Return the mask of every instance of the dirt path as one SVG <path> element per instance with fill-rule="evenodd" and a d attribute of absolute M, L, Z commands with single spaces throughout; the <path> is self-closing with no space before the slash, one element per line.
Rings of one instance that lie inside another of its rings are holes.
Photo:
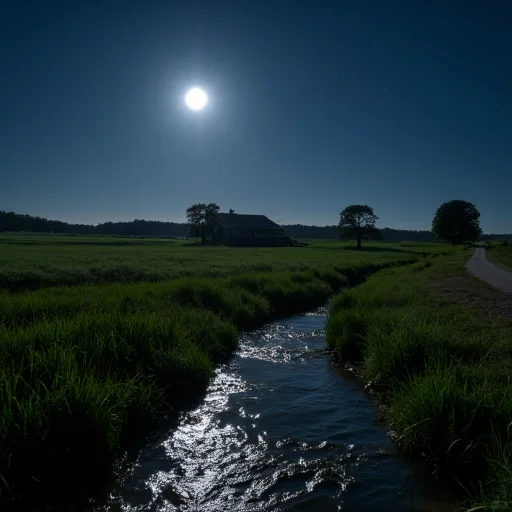
<path fill-rule="evenodd" d="M 466 268 L 476 277 L 505 292 L 512 293 L 512 273 L 502 269 L 490 262 L 487 258 L 486 253 L 484 248 L 476 248 L 472 257 L 466 264 Z"/>

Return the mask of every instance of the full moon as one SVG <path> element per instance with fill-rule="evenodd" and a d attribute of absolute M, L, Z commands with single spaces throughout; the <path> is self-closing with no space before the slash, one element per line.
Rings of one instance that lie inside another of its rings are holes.
<path fill-rule="evenodd" d="M 185 102 L 188 107 L 192 110 L 202 110 L 206 105 L 208 101 L 208 97 L 204 90 L 196 87 L 188 90 L 185 96 Z"/>

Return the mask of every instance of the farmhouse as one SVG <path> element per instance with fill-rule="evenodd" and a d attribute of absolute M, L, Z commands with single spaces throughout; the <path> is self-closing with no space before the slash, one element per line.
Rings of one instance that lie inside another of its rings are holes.
<path fill-rule="evenodd" d="M 231 209 L 229 213 L 219 213 L 214 221 L 212 225 L 212 241 L 214 244 L 237 245 L 283 246 L 291 244 L 291 240 L 285 235 L 284 231 L 280 226 L 263 215 L 236 214 Z"/>

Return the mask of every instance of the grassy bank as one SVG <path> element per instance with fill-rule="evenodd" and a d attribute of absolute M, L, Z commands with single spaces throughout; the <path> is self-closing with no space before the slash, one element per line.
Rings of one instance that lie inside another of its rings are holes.
<path fill-rule="evenodd" d="M 76 498 L 79 491 L 87 496 L 93 486 L 109 478 L 115 461 L 122 450 L 141 439 L 162 417 L 194 402 L 206 388 L 216 363 L 228 357 L 236 347 L 239 332 L 255 328 L 275 318 L 307 310 L 323 303 L 337 290 L 359 282 L 380 268 L 415 261 L 424 248 L 383 247 L 358 254 L 332 243 L 305 253 L 302 248 L 289 253 L 276 249 L 273 271 L 242 272 L 237 264 L 229 265 L 235 253 L 228 249 L 212 248 L 211 255 L 224 255 L 227 277 L 185 277 L 153 283 L 128 284 L 122 281 L 111 284 L 45 288 L 21 294 L 6 288 L 0 295 L 0 428 L 3 434 L 0 440 L 0 484 L 3 499 L 33 499 L 39 503 L 69 494 Z M 265 248 L 240 251 L 252 262 L 269 257 Z M 200 257 L 204 248 L 182 248 L 193 257 Z M 56 261 L 69 255 L 54 246 L 52 254 Z M 81 256 L 76 246 L 72 246 L 75 264 Z M 109 258 L 115 257 L 102 246 Z"/>
<path fill-rule="evenodd" d="M 487 505 L 495 501 L 512 502 L 512 486 L 509 430 L 512 419 L 512 316 L 506 314 L 512 304 L 511 299 L 468 275 L 463 265 L 469 254 L 466 250 L 447 256 L 424 260 L 408 267 L 386 270 L 372 277 L 357 289 L 345 290 L 335 297 L 328 319 L 326 335 L 328 346 L 345 362 L 358 363 L 364 380 L 381 392 L 387 404 L 387 422 L 400 444 L 411 453 L 423 453 L 438 464 L 443 477 L 452 481 L 456 479 L 468 489 L 473 505 Z"/>
<path fill-rule="evenodd" d="M 508 246 L 504 246 L 500 243 L 496 242 L 492 242 L 491 248 L 486 252 L 491 258 L 494 261 L 510 271 L 512 271 L 512 240 L 508 241 Z"/>

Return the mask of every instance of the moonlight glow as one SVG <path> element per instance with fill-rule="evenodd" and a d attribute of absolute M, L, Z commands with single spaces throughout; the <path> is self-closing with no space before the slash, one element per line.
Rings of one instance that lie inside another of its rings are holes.
<path fill-rule="evenodd" d="M 202 89 L 198 88 L 193 88 L 188 90 L 185 97 L 185 102 L 188 107 L 193 110 L 202 110 L 206 105 L 208 101 L 207 95 Z"/>

